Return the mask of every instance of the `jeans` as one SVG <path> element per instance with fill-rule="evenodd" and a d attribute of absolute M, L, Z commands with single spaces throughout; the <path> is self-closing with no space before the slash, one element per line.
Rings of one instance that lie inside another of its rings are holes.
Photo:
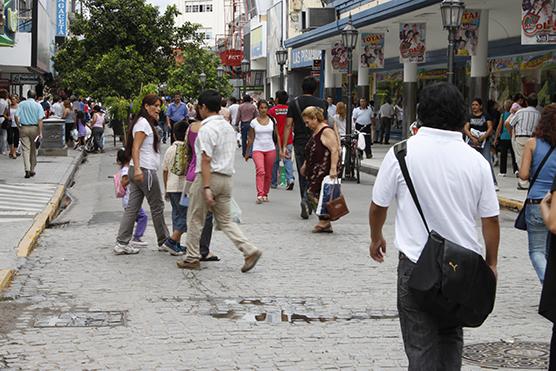
<path fill-rule="evenodd" d="M 499 140 L 500 162 L 500 174 L 507 174 L 507 166 L 508 152 L 510 152 L 512 158 L 512 162 L 513 172 L 514 174 L 518 169 L 516 161 L 516 157 L 510 140 L 505 140 L 501 139 Z"/>
<path fill-rule="evenodd" d="M 268 196 L 270 189 L 272 175 L 272 171 L 274 163 L 276 159 L 276 150 L 269 151 L 254 151 L 252 157 L 256 167 L 256 180 L 257 196 L 260 197 Z"/>
<path fill-rule="evenodd" d="M 169 133 L 169 130 L 164 121 L 160 121 L 159 123 L 159 127 L 161 130 L 162 135 L 161 136 L 161 140 L 164 142 L 162 143 L 166 143 L 167 137 Z"/>
<path fill-rule="evenodd" d="M 356 123 L 356 130 L 360 132 L 366 134 L 364 135 L 365 143 L 365 153 L 367 158 L 368 158 L 372 157 L 372 153 L 371 146 L 372 145 L 371 130 L 372 126 L 370 124 L 368 125 L 361 125 Z"/>
<path fill-rule="evenodd" d="M 293 145 L 289 144 L 291 145 L 287 145 L 287 150 L 290 158 L 284 158 L 283 162 L 286 174 L 287 185 L 293 183 L 295 179 L 293 173 L 293 162 L 291 158 L 293 150 Z M 274 188 L 278 186 L 279 176 L 280 158 L 277 150 L 277 156 L 273 166 L 271 184 Z"/>
<path fill-rule="evenodd" d="M 305 147 L 306 143 L 294 143 L 294 149 L 295 159 L 299 180 L 299 187 L 301 199 L 302 202 L 307 202 L 307 185 L 308 187 L 307 181 L 305 177 L 301 175 L 301 168 L 305 160 Z"/>
<path fill-rule="evenodd" d="M 377 140 L 379 142 L 384 142 L 384 144 L 388 144 L 390 137 L 391 127 L 392 123 L 392 119 L 387 117 L 381 117 L 380 120 L 379 132 Z"/>
<path fill-rule="evenodd" d="M 526 204 L 525 216 L 527 225 L 527 229 L 529 250 L 529 257 L 540 281 L 543 283 L 547 262 L 548 251 L 547 244 L 548 231 L 543 220 L 540 209 L 540 205 L 536 204 Z"/>
<path fill-rule="evenodd" d="M 461 327 L 446 329 L 439 329 L 436 318 L 421 310 L 408 287 L 408 280 L 415 266 L 405 255 L 401 254 L 398 266 L 398 292 L 397 303 L 401 328 L 405 351 L 409 362 L 408 371 L 445 371 L 460 370 L 462 365 L 463 331 Z"/>
<path fill-rule="evenodd" d="M 485 140 L 485 144 L 483 148 L 480 149 L 480 152 L 483 156 L 488 162 L 490 166 L 491 172 L 492 177 L 495 185 L 497 185 L 497 181 L 496 177 L 494 173 L 492 156 L 491 149 L 491 140 L 490 138 Z"/>
<path fill-rule="evenodd" d="M 92 133 L 94 145 L 94 150 L 103 150 L 103 140 L 104 128 L 98 127 L 93 127 L 92 129 Z"/>
<path fill-rule="evenodd" d="M 138 214 L 135 223 L 136 221 L 135 233 L 134 231 L 133 239 L 136 240 L 140 239 L 143 236 L 147 226 L 148 221 L 148 217 L 144 209 L 142 208 L 141 207 Z"/>
<path fill-rule="evenodd" d="M 241 146 L 242 144 L 242 157 L 245 157 L 247 144 L 248 134 L 250 127 L 250 122 L 241 122 L 240 126 L 241 130 L 241 135 L 242 141 Z"/>
<path fill-rule="evenodd" d="M 133 227 L 138 215 L 145 197 L 146 197 L 151 210 L 151 214 L 157 238 L 158 246 L 161 246 L 168 237 L 169 233 L 164 218 L 164 203 L 158 178 L 156 171 L 142 168 L 144 178 L 141 183 L 137 183 L 133 180 L 134 168 L 130 166 L 129 173 L 130 182 L 128 186 L 129 192 L 129 197 L 128 204 L 121 221 L 116 242 L 123 245 L 127 245 L 131 239 L 133 231 Z"/>
<path fill-rule="evenodd" d="M 187 215 L 187 207 L 180 204 L 180 201 L 182 194 L 181 192 L 169 192 L 168 194 L 170 201 L 172 209 L 172 221 L 173 231 L 177 231 L 183 233 L 187 232 L 187 225 L 186 221 Z"/>

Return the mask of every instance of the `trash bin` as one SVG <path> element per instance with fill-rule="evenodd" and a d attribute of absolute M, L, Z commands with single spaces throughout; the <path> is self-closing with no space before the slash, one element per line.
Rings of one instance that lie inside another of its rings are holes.
<path fill-rule="evenodd" d="M 67 156 L 67 150 L 65 134 L 65 120 L 57 117 L 54 117 L 43 120 L 43 136 L 39 150 L 39 155 L 44 156 Z"/>

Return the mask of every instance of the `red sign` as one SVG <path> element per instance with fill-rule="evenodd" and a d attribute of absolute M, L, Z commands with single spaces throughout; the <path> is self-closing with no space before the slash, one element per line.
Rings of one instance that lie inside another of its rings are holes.
<path fill-rule="evenodd" d="M 221 53 L 220 54 L 221 61 L 223 65 L 228 66 L 236 67 L 241 65 L 241 61 L 243 60 L 244 56 L 243 51 L 241 50 L 237 50 L 229 49 L 231 50 L 226 50 Z"/>

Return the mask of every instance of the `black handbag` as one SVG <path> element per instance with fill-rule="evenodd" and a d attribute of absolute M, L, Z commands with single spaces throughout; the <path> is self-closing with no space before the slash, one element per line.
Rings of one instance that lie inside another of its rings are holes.
<path fill-rule="evenodd" d="M 515 221 L 514 226 L 517 229 L 527 231 L 527 225 L 525 216 L 525 212 L 527 204 L 525 202 L 519 213 Z M 529 192 L 532 188 L 532 187 L 539 175 L 544 165 L 556 147 L 552 147 L 547 153 L 539 165 L 533 177 L 530 181 L 529 188 L 526 199 L 528 198 Z"/>
<path fill-rule="evenodd" d="M 496 291 L 496 277 L 481 255 L 446 239 L 436 232 L 430 230 L 426 221 L 407 167 L 405 159 L 407 152 L 407 143 L 403 141 L 395 145 L 394 150 L 407 186 L 429 236 L 425 246 L 409 278 L 408 284 L 410 292 L 423 310 L 435 317 L 440 328 L 469 327 L 477 327 L 481 325 L 492 311 L 494 307 Z"/>

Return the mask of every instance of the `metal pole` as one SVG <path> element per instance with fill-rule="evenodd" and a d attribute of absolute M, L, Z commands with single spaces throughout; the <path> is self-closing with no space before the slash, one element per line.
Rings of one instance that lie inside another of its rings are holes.
<path fill-rule="evenodd" d="M 280 90 L 283 91 L 284 89 L 284 64 L 280 64 L 280 83 L 279 81 Z"/>
<path fill-rule="evenodd" d="M 346 178 L 351 176 L 351 145 L 352 123 L 352 113 L 353 109 L 352 94 L 352 56 L 352 48 L 348 46 L 347 51 L 347 57 L 348 61 L 347 72 L 348 85 L 347 98 L 346 130 L 346 135 L 348 138 L 348 143 L 349 143 L 346 147 L 346 151 L 345 170 Z"/>
<path fill-rule="evenodd" d="M 455 31 L 457 31 L 453 28 L 449 28 L 449 33 L 448 42 L 449 40 L 448 49 L 448 74 L 447 72 L 448 83 L 453 84 L 454 84 L 454 65 L 455 43 Z"/>
<path fill-rule="evenodd" d="M 241 95 L 245 95 L 246 93 L 246 73 L 243 73 L 243 94 Z"/>

